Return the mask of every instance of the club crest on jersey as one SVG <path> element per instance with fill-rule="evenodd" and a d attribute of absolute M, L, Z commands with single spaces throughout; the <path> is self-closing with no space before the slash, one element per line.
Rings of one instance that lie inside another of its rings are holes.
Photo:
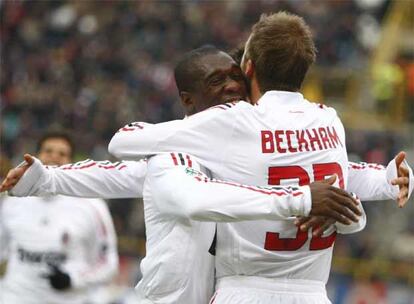
<path fill-rule="evenodd" d="M 186 174 L 190 176 L 195 176 L 204 177 L 204 174 L 203 173 L 192 168 L 187 167 L 185 171 Z"/>

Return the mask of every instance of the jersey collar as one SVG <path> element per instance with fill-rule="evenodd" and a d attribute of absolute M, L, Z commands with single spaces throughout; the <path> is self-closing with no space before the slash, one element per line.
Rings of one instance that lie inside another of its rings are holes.
<path fill-rule="evenodd" d="M 282 91 L 267 91 L 258 101 L 258 105 L 261 106 L 269 104 L 293 104 L 302 103 L 304 102 L 304 98 L 302 94 L 298 92 Z"/>

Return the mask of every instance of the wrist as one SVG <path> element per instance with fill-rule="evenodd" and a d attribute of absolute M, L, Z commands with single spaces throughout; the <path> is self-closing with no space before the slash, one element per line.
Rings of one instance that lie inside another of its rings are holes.
<path fill-rule="evenodd" d="M 312 202 L 311 191 L 309 186 L 301 186 L 290 195 L 292 195 L 292 199 L 289 205 L 290 212 L 290 216 L 308 216 L 310 213 L 312 206 Z"/>

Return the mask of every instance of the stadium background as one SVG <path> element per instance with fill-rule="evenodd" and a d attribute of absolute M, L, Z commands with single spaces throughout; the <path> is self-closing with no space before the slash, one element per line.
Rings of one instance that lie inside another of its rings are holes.
<path fill-rule="evenodd" d="M 58 126 L 66 128 L 74 135 L 77 148 L 76 159 L 92 158 L 98 160 L 108 159 L 107 144 L 113 133 L 126 123 L 139 120 L 157 122 L 183 117 L 173 79 L 174 62 L 185 52 L 208 42 L 226 50 L 234 49 L 247 38 L 251 26 L 263 12 L 286 10 L 303 16 L 313 29 L 319 53 L 317 63 L 310 72 L 303 90 L 307 98 L 333 106 L 338 110 L 347 129 L 347 144 L 350 160 L 386 163 L 400 150 L 407 150 L 410 163 L 414 164 L 414 2 L 409 0 L 393 1 L 378 0 L 330 1 L 315 0 L 257 1 L 170 1 L 166 2 L 144 1 L 4 1 L 0 2 L 1 30 L 1 142 L 0 179 L 12 165 L 20 162 L 24 152 L 35 152 L 35 140 L 48 128 Z M 343 304 L 391 303 L 396 304 L 414 303 L 414 202 L 412 198 L 407 207 L 401 211 L 391 201 L 365 204 L 368 220 L 367 229 L 355 235 L 339 237 L 335 245 L 333 265 L 328 290 L 332 303 Z M 114 200 L 109 203 L 118 234 L 121 259 L 121 273 L 114 283 L 112 291 L 121 293 L 139 280 L 139 262 L 145 253 L 145 231 L 141 200 Z"/>

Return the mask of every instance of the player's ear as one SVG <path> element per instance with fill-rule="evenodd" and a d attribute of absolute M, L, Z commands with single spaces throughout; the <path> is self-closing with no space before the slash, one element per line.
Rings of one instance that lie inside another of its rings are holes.
<path fill-rule="evenodd" d="M 180 96 L 181 102 L 185 110 L 186 115 L 190 115 L 194 113 L 195 106 L 194 101 L 194 100 L 191 93 L 185 91 L 181 91 L 179 94 Z"/>
<path fill-rule="evenodd" d="M 246 76 L 248 79 L 252 79 L 254 74 L 255 70 L 254 64 L 251 59 L 247 59 L 247 61 L 245 63 L 245 67 L 244 71 Z"/>

